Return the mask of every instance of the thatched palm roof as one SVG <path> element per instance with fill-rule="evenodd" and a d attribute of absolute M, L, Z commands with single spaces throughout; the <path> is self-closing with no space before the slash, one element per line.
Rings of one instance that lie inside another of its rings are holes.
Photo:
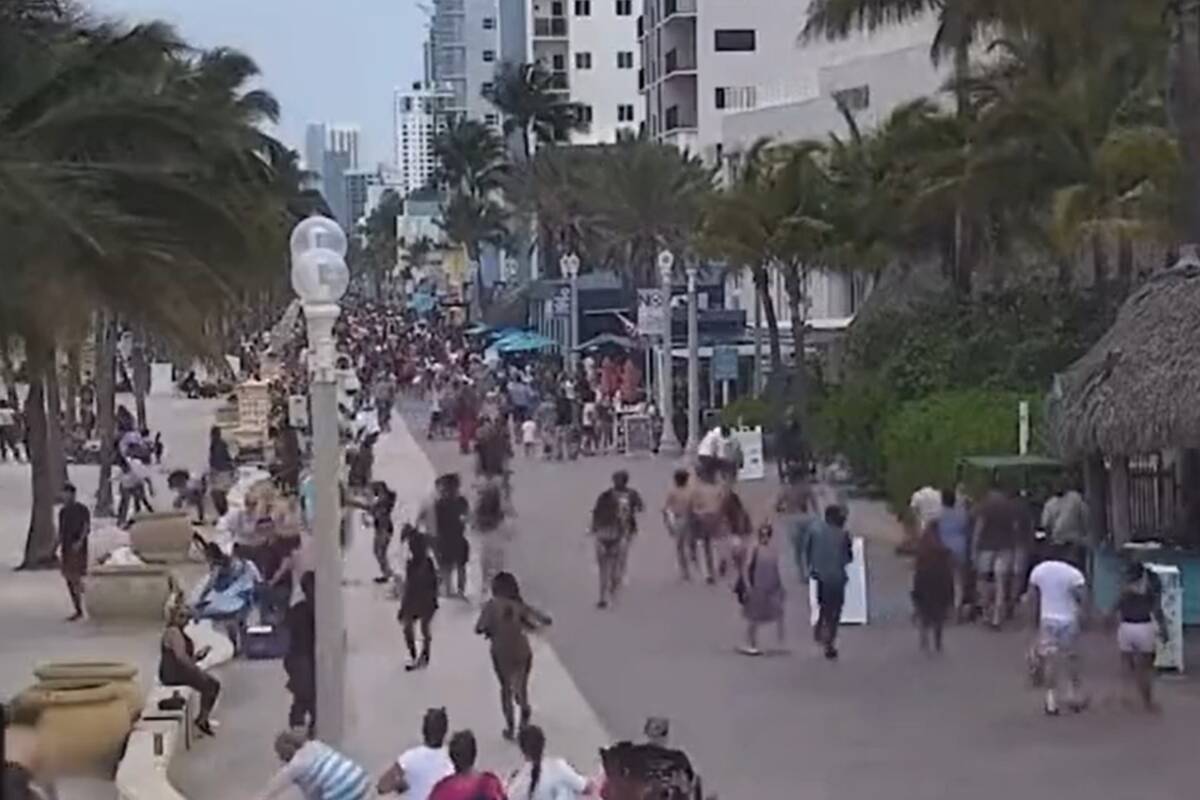
<path fill-rule="evenodd" d="M 1123 304 L 1112 327 L 1089 351 L 1058 378 L 1050 400 L 1049 420 L 1052 436 L 1061 457 L 1073 460 L 1098 452 L 1113 455 L 1139 455 L 1176 447 L 1200 447 L 1200 267 L 1181 266 L 1153 275 Z"/>

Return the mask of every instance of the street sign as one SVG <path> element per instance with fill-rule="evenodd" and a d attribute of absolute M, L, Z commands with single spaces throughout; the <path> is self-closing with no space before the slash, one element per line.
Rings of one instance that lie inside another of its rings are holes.
<path fill-rule="evenodd" d="M 559 317 L 566 317 L 570 315 L 571 295 L 571 291 L 569 286 L 560 286 L 555 291 L 553 299 L 553 315 Z"/>
<path fill-rule="evenodd" d="M 736 381 L 738 377 L 738 350 L 736 346 L 726 345 L 719 345 L 714 347 L 712 361 L 712 376 L 715 381 Z"/>
<path fill-rule="evenodd" d="M 740 447 L 742 454 L 742 464 L 739 470 L 738 481 L 753 480 L 762 480 L 765 476 L 764 448 L 762 427 L 755 428 L 741 428 L 734 431 L 733 435 Z"/>
<path fill-rule="evenodd" d="M 667 316 L 663 303 L 662 292 L 657 289 L 639 289 L 638 294 L 637 324 L 639 335 L 661 336 L 666 332 Z"/>
<path fill-rule="evenodd" d="M 624 418 L 625 432 L 625 455 L 645 455 L 651 453 L 653 449 L 653 427 L 651 417 L 644 415 L 630 414 Z"/>

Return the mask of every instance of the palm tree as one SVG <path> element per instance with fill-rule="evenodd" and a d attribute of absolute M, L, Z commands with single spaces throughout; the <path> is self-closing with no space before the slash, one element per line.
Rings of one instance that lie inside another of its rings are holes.
<path fill-rule="evenodd" d="M 270 171 L 250 120 L 265 107 L 266 95 L 233 96 L 216 77 L 228 58 L 196 59 L 165 25 L 85 28 L 56 17 L 52 25 L 39 22 L 5 34 L 19 46 L 6 50 L 0 74 L 0 232 L 9 248 L 3 269 L 8 287 L 0 315 L 25 342 L 30 379 L 27 413 L 30 429 L 34 503 L 24 565 L 35 566 L 53 559 L 54 533 L 50 512 L 56 491 L 54 458 L 48 455 L 46 392 L 62 317 L 50 309 L 73 308 L 77 315 L 100 305 L 203 353 L 212 346 L 200 334 L 208 310 L 230 298 L 231 290 L 255 275 L 266 253 L 282 251 L 279 229 L 267 223 L 269 209 L 283 206 L 266 192 Z"/>
<path fill-rule="evenodd" d="M 556 86 L 556 79 L 541 62 L 527 63 L 504 62 L 498 68 L 492 85 L 482 93 L 504 116 L 504 131 L 506 135 L 519 134 L 523 159 L 528 162 L 533 150 L 533 142 L 554 143 L 565 141 L 571 132 L 587 129 L 580 104 L 569 101 L 565 86 Z"/>
<path fill-rule="evenodd" d="M 763 191 L 770 141 L 762 138 L 744 153 L 730 157 L 730 177 L 722 189 L 713 193 L 705 209 L 700 244 L 700 253 L 723 261 L 733 269 L 750 271 L 758 301 L 762 307 L 767 327 L 771 374 L 777 376 L 783 374 L 782 350 L 777 313 L 770 289 L 771 277 L 770 268 L 775 252 L 773 241 L 780 220 L 790 209 L 781 209 L 770 203 L 768 193 Z"/>
<path fill-rule="evenodd" d="M 499 187 L 505 168 L 505 152 L 503 143 L 491 128 L 475 120 L 460 120 L 436 138 L 432 148 L 439 165 L 435 180 L 451 190 L 462 190 L 475 194 L 487 193 Z"/>
<path fill-rule="evenodd" d="M 376 297 L 383 298 L 397 264 L 398 250 L 396 220 L 403 212 L 403 200 L 397 192 L 389 189 L 383 193 L 378 204 L 360 227 L 360 234 L 365 244 L 358 260 L 369 277 Z"/>
<path fill-rule="evenodd" d="M 540 233 L 538 241 L 542 275 L 556 275 L 560 255 L 573 251 L 587 256 L 584 263 L 596 264 L 600 254 L 583 254 L 590 237 L 589 227 L 583 224 L 586 211 L 587 179 L 591 172 L 592 153 L 585 148 L 547 147 L 538 150 L 531 159 L 515 166 L 504 183 L 504 199 L 518 213 L 529 220 L 536 220 Z"/>
<path fill-rule="evenodd" d="M 713 186 L 714 170 L 707 167 L 696 157 L 669 146 L 650 142 L 644 139 L 631 139 L 596 149 L 586 181 L 585 212 L 588 224 L 594 226 L 603 246 L 623 268 L 630 281 L 637 286 L 655 286 L 658 282 L 655 260 L 660 249 L 668 248 L 685 257 L 690 256 L 705 204 Z"/>
<path fill-rule="evenodd" d="M 450 195 L 443 207 L 441 218 L 437 223 L 451 242 L 464 248 L 469 260 L 475 267 L 474 283 L 476 288 L 475 301 L 480 312 L 487 308 L 489 299 L 485 290 L 481 257 L 483 244 L 501 245 L 508 235 L 507 223 L 508 217 L 503 207 L 492 197 L 457 191 Z"/>

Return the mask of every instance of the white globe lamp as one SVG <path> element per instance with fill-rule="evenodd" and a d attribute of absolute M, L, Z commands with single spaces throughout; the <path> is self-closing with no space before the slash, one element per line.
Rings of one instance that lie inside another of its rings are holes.
<path fill-rule="evenodd" d="M 294 255 L 291 272 L 291 282 L 294 291 L 305 306 L 336 304 L 344 295 L 348 287 L 350 277 L 349 270 L 342 255 L 334 250 L 321 247 L 316 247 Z"/>
<path fill-rule="evenodd" d="M 347 237 L 339 224 L 335 221 L 326 217 L 315 215 L 303 220 L 294 227 L 290 239 L 290 248 L 293 260 L 311 250 L 318 249 L 330 250 L 342 257 L 346 255 L 348 247 Z"/>

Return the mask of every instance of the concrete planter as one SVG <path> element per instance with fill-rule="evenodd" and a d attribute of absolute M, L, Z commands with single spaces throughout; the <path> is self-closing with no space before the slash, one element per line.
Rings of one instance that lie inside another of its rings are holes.
<path fill-rule="evenodd" d="M 85 580 L 85 600 L 89 616 L 95 623 L 140 621 L 160 623 L 165 619 L 165 609 L 174 586 L 174 580 L 168 568 L 156 565 L 124 565 L 120 566 L 101 566 L 91 569 Z"/>
<path fill-rule="evenodd" d="M 180 511 L 164 511 L 137 515 L 130 530 L 130 540 L 133 550 L 144 560 L 177 562 L 186 560 L 192 543 L 193 530 L 186 512 Z"/>
<path fill-rule="evenodd" d="M 65 681 L 52 687 L 35 686 L 22 692 L 20 700 L 43 708 L 38 728 L 39 745 L 52 775 L 112 775 L 126 738 L 132 727 L 127 704 L 113 684 L 95 681 Z"/>
<path fill-rule="evenodd" d="M 144 702 L 144 695 L 136 680 L 138 671 L 136 667 L 123 662 L 87 661 L 47 662 L 38 665 L 34 670 L 34 674 L 39 680 L 39 686 L 47 688 L 84 682 L 103 682 L 111 684 L 128 706 L 131 719 L 136 719 L 141 713 Z"/>

